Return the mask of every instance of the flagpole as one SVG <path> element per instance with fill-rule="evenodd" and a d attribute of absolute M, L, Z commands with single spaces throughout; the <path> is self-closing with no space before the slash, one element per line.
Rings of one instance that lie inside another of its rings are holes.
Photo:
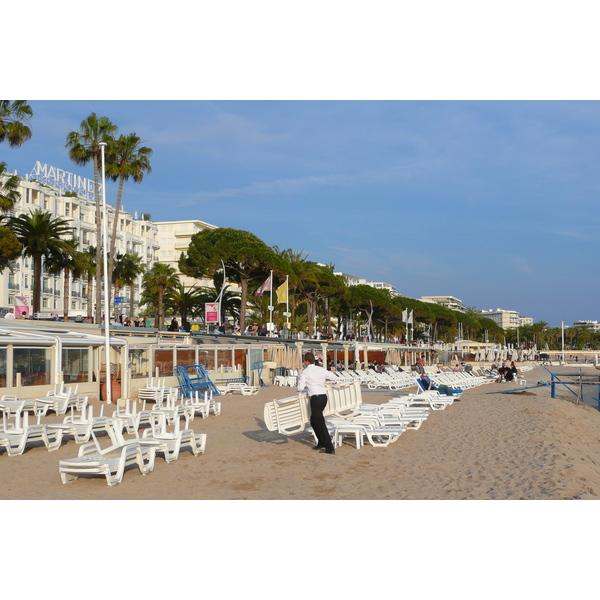
<path fill-rule="evenodd" d="M 289 332 L 291 325 L 289 311 L 289 275 L 286 275 L 286 314 L 287 312 L 286 319 L 288 324 L 287 326 Z"/>
<path fill-rule="evenodd" d="M 218 305 L 218 323 L 220 327 L 222 323 L 221 314 L 221 306 L 222 298 L 224 290 L 226 278 L 225 271 L 225 266 L 223 260 L 221 259 L 222 266 L 223 270 L 223 281 L 222 288 L 219 294 L 217 299 Z"/>
<path fill-rule="evenodd" d="M 273 337 L 273 325 L 272 321 L 273 307 L 273 272 L 271 269 L 270 274 L 270 293 L 269 316 L 269 337 Z"/>

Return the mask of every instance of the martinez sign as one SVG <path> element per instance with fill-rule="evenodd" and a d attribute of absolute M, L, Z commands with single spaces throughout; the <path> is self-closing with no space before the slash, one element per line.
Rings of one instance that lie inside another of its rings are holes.
<path fill-rule="evenodd" d="M 57 168 L 37 161 L 32 171 L 29 176 L 30 179 L 35 179 L 42 183 L 56 187 L 62 190 L 74 192 L 90 200 L 94 200 L 94 181 Z M 101 194 L 103 184 L 99 183 L 99 191 Z"/>

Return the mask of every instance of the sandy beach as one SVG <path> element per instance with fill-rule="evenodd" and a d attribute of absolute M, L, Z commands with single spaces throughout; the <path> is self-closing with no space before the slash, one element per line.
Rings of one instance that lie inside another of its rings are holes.
<path fill-rule="evenodd" d="M 406 432 L 388 448 L 366 446 L 357 451 L 351 438 L 332 456 L 311 451 L 312 437 L 306 433 L 288 437 L 266 430 L 262 417 L 265 401 L 294 395 L 291 388 L 269 386 L 253 396 L 224 395 L 222 414 L 192 421 L 194 431 L 207 433 L 206 453 L 195 457 L 184 451 L 176 461 L 167 465 L 159 455 L 154 470 L 144 477 L 135 469 L 127 471 L 122 483 L 110 488 L 103 477 L 85 478 L 63 485 L 57 470 L 59 459 L 77 456 L 78 446 L 72 441 L 64 442 L 60 449 L 51 453 L 42 447 L 31 448 L 22 456 L 8 457 L 4 451 L 0 456 L 1 498 L 15 500 L 35 499 L 76 500 L 418 500 L 597 499 L 600 495 L 600 412 L 587 406 L 551 396 L 548 387 L 515 394 L 495 394 L 513 384 L 492 384 L 465 391 L 460 401 L 442 411 L 432 411 L 420 430 Z M 381 403 L 398 393 L 362 391 L 364 403 Z M 538 368 L 525 374 L 531 385 L 544 378 L 545 372 Z M 50 415 L 47 420 L 63 420 Z"/>

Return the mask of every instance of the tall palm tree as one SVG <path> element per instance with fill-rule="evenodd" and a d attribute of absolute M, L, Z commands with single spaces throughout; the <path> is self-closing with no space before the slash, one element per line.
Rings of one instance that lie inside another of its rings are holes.
<path fill-rule="evenodd" d="M 84 265 L 78 255 L 83 254 L 77 250 L 78 244 L 78 240 L 74 237 L 69 240 L 65 240 L 69 245 L 69 250 L 58 249 L 58 252 L 54 251 L 46 258 L 46 264 L 49 274 L 56 275 L 64 274 L 63 297 L 63 317 L 65 322 L 68 321 L 69 306 L 70 298 L 70 280 L 72 275 L 74 279 L 78 279 L 83 273 Z"/>
<path fill-rule="evenodd" d="M 110 261 L 113 265 L 112 270 L 108 270 L 111 275 L 112 283 L 114 286 L 114 295 L 115 299 L 118 297 L 120 288 L 123 284 L 122 276 L 121 271 L 122 260 L 125 255 L 117 253 L 116 257 L 110 257 Z M 115 302 L 114 311 L 114 316 L 115 324 L 117 320 L 119 308 Z M 109 293 L 108 291 L 105 293 Z"/>
<path fill-rule="evenodd" d="M 90 322 L 92 319 L 93 299 L 92 301 L 93 293 L 93 283 L 96 273 L 96 248 L 93 246 L 88 246 L 85 250 L 78 255 L 78 260 L 81 264 L 82 274 L 87 277 L 86 297 L 87 307 L 87 317 Z"/>
<path fill-rule="evenodd" d="M 94 173 L 94 188 L 96 213 L 96 265 L 100 265 L 102 261 L 101 253 L 102 226 L 98 177 L 99 168 L 100 142 L 112 143 L 118 128 L 106 117 L 99 117 L 93 112 L 80 123 L 80 131 L 71 131 L 67 136 L 66 146 L 69 150 L 69 158 L 79 165 L 85 165 L 92 161 Z M 101 308 L 102 304 L 101 291 L 101 285 L 102 269 L 96 268 L 96 295 L 95 322 L 99 323 L 101 319 Z M 107 284 L 107 290 L 111 287 Z"/>
<path fill-rule="evenodd" d="M 27 256 L 31 256 L 33 260 L 33 292 L 32 309 L 34 313 L 40 312 L 41 292 L 42 259 L 63 252 L 68 253 L 72 251 L 72 245 L 68 239 L 63 239 L 66 235 L 70 239 L 73 235 L 73 230 L 68 221 L 61 218 L 55 218 L 49 213 L 44 213 L 39 208 L 28 215 L 23 214 L 9 219 L 8 223 L 24 247 L 23 253 Z"/>
<path fill-rule="evenodd" d="M 122 256 L 120 268 L 120 278 L 123 285 L 129 286 L 129 317 L 133 320 L 135 316 L 134 313 L 134 297 L 135 291 L 134 287 L 139 276 L 145 272 L 146 268 L 142 257 L 135 253 L 130 255 L 129 253 Z"/>
<path fill-rule="evenodd" d="M 119 181 L 109 252 L 109 273 L 113 272 L 118 221 L 124 181 L 130 178 L 136 183 L 140 183 L 143 179 L 144 173 L 151 173 L 151 168 L 149 159 L 153 151 L 149 147 L 141 146 L 141 139 L 134 133 L 127 135 L 122 135 L 110 145 L 106 165 L 106 175 L 113 181 Z"/>
<path fill-rule="evenodd" d="M 29 121 L 33 114 L 32 110 L 27 101 L 21 100 L 12 101 L 6 100 L 0 100 L 0 142 L 8 141 L 10 147 L 16 147 L 21 145 L 26 141 L 31 138 L 32 133 L 30 127 L 24 122 Z"/>
<path fill-rule="evenodd" d="M 156 314 L 155 321 L 157 329 L 162 330 L 164 323 L 164 297 L 166 289 L 175 287 L 179 282 L 179 278 L 175 269 L 169 265 L 164 263 L 155 263 L 150 270 L 145 273 L 143 281 L 144 290 L 147 297 L 152 296 L 156 296 Z"/>
<path fill-rule="evenodd" d="M 6 212 L 12 209 L 17 201 L 20 199 L 20 194 L 17 190 L 19 185 L 19 177 L 16 175 L 11 175 L 7 174 L 6 166 L 7 166 L 5 162 L 0 162 L 0 211 Z"/>

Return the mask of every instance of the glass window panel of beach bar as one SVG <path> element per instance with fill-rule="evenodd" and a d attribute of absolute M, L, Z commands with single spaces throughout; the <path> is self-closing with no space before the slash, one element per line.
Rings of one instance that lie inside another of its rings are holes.
<path fill-rule="evenodd" d="M 50 385 L 51 381 L 52 363 L 52 348 L 37 348 L 15 347 L 13 350 L 13 365 L 14 385 L 17 386 L 17 373 L 19 373 L 21 378 L 21 385 L 25 386 L 34 385 Z"/>
<path fill-rule="evenodd" d="M 224 350 L 219 349 L 217 352 L 217 367 L 233 367 L 232 360 L 232 349 L 228 349 Z"/>
<path fill-rule="evenodd" d="M 207 371 L 212 371 L 215 367 L 215 352 L 213 348 L 209 350 L 198 350 L 198 362 L 204 366 Z"/>
<path fill-rule="evenodd" d="M 0 387 L 7 387 L 7 349 L 3 347 L 0 351 Z"/>
<path fill-rule="evenodd" d="M 177 366 L 187 366 L 191 365 L 196 364 L 196 353 L 195 349 L 185 348 L 176 348 L 176 362 Z"/>
<path fill-rule="evenodd" d="M 130 349 L 129 354 L 129 365 L 131 378 L 145 378 L 149 377 L 148 371 L 149 363 L 149 351 L 145 349 L 136 348 L 138 349 Z"/>
<path fill-rule="evenodd" d="M 67 383 L 89 382 L 89 358 L 90 350 L 87 348 L 63 348 L 62 357 L 63 381 Z"/>
<path fill-rule="evenodd" d="M 158 368 L 158 376 L 169 376 L 173 375 L 174 371 L 173 358 L 173 349 L 172 348 L 168 349 L 154 349 L 154 363 L 155 369 Z"/>

